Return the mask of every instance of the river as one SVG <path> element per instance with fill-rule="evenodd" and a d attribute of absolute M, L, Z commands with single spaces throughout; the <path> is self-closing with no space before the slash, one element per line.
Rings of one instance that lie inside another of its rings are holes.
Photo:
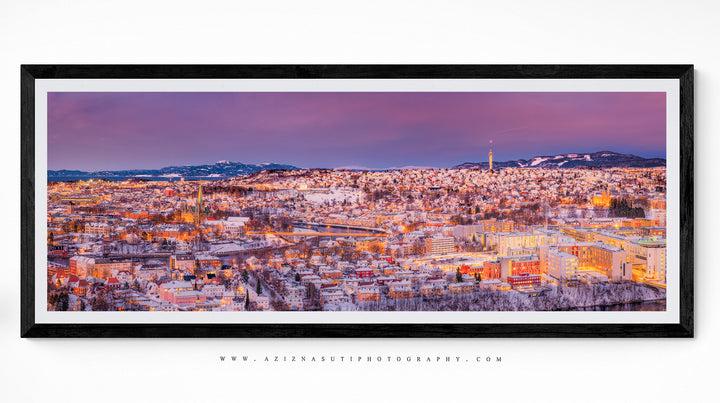
<path fill-rule="evenodd" d="M 666 311 L 666 300 L 656 300 L 654 301 L 647 301 L 631 303 L 602 306 L 597 306 L 569 309 L 573 311 Z"/>
<path fill-rule="evenodd" d="M 331 225 L 331 226 L 319 224 L 309 224 L 311 223 L 300 224 L 296 223 L 293 227 L 294 228 L 310 229 L 318 232 L 331 233 L 356 233 L 360 234 L 375 233 L 385 233 L 381 230 L 375 229 L 370 228 L 364 229 L 345 227 L 341 225 Z"/>

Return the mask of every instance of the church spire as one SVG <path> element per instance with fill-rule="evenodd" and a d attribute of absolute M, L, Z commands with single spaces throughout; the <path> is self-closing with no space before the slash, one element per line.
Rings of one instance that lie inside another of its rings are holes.
<path fill-rule="evenodd" d="M 200 225 L 203 219 L 203 214 L 204 208 L 202 190 L 202 185 L 199 186 L 197 201 L 196 200 L 195 213 L 194 218 L 196 225 Z"/>

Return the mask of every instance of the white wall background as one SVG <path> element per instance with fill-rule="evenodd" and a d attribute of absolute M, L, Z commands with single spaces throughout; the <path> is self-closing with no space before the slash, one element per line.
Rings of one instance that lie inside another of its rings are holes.
<path fill-rule="evenodd" d="M 4 263 L 0 277 L 0 390 L 12 401 L 88 401 L 95 397 L 104 401 L 285 401 L 289 400 L 386 401 L 392 396 L 400 401 L 490 400 L 581 401 L 713 401 L 715 397 L 719 329 L 713 234 L 718 226 L 716 175 L 713 170 L 720 137 L 720 67 L 718 7 L 715 1 L 690 1 L 490 1 L 270 1 L 21 1 L 1 0 L 0 5 L 0 128 L 3 175 L 2 195 Z M 27 340 L 19 338 L 19 165 L 19 65 L 24 63 L 552 63 L 691 63 L 696 65 L 696 238 L 696 336 L 694 340 L 155 340 Z M 288 364 L 258 365 L 219 365 L 219 354 L 454 355 L 502 355 L 502 365 L 403 365 L 359 364 L 296 366 Z"/>

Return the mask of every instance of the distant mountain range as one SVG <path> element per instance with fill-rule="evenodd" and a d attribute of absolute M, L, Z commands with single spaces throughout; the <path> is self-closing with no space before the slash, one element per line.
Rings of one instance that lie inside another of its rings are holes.
<path fill-rule="evenodd" d="M 655 167 L 666 166 L 666 160 L 661 158 L 652 158 L 648 159 L 630 154 L 622 154 L 610 151 L 601 151 L 592 153 L 577 153 L 561 154 L 549 156 L 537 156 L 527 160 L 522 159 L 511 161 L 493 161 L 493 168 L 565 168 L 588 167 L 603 167 L 636 168 Z M 467 162 L 453 167 L 455 169 L 488 169 L 489 165 L 488 162 L 483 162 L 475 163 Z"/>
<path fill-rule="evenodd" d="M 48 180 L 69 180 L 79 178 L 105 178 L 110 179 L 119 178 L 181 178 L 199 178 L 222 179 L 251 174 L 261 171 L 274 169 L 283 170 L 299 170 L 300 168 L 290 165 L 272 163 L 252 164 L 245 164 L 237 162 L 221 161 L 214 164 L 190 166 L 174 166 L 151 170 L 134 170 L 100 171 L 90 172 L 78 170 L 48 170 Z M 624 154 L 608 151 L 601 151 L 593 153 L 573 153 L 549 156 L 539 156 L 526 160 L 522 159 L 513 161 L 493 161 L 493 168 L 572 168 L 585 166 L 590 167 L 657 167 L 666 165 L 666 159 L 652 158 L 648 159 L 630 154 Z M 473 163 L 467 162 L 462 164 L 454 166 L 453 169 L 488 169 L 488 162 Z M 422 167 L 406 167 L 400 168 L 394 167 L 383 170 L 422 169 Z M 360 170 L 373 170 L 368 168 L 358 167 L 345 167 L 345 169 Z"/>
<path fill-rule="evenodd" d="M 298 170 L 299 168 L 289 165 L 285 165 L 273 163 L 251 164 L 245 164 L 236 162 L 220 161 L 211 165 L 183 166 L 174 166 L 153 170 L 133 170 L 103 171 L 89 172 L 77 170 L 48 170 L 48 180 L 59 180 L 78 177 L 87 178 L 122 178 L 126 177 L 147 178 L 157 178 L 161 177 L 168 178 L 174 177 L 201 178 L 210 178 L 221 179 L 250 174 L 260 171 L 269 169 Z"/>

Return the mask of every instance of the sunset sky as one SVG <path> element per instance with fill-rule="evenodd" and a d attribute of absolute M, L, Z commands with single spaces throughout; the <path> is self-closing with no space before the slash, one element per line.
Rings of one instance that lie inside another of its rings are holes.
<path fill-rule="evenodd" d="M 494 161 L 501 161 L 572 152 L 580 153 L 606 150 L 665 159 L 666 93 L 483 93 L 415 92 L 411 93 L 347 92 L 247 93 L 75 93 L 48 93 L 48 170 L 77 169 L 86 171 L 160 168 L 165 166 L 210 164 L 220 160 L 248 163 L 273 162 L 307 168 L 365 167 L 380 168 L 409 166 L 450 167 L 465 162 L 487 162 L 488 140 L 493 139 Z"/>

